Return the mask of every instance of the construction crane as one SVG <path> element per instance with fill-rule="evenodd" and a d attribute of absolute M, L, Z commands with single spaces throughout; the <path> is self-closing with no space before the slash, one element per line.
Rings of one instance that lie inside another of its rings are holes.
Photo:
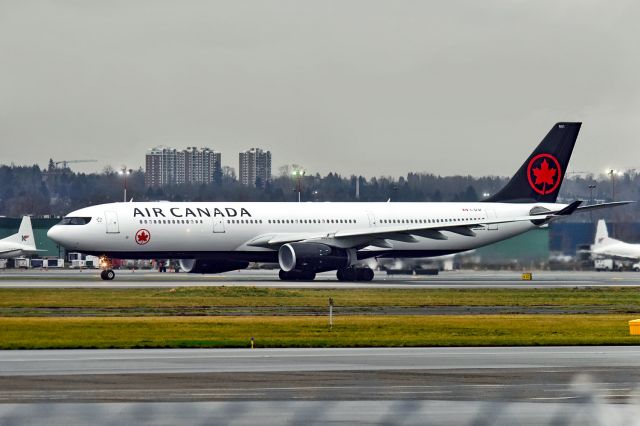
<path fill-rule="evenodd" d="M 68 168 L 68 164 L 75 163 L 98 162 L 97 161 L 96 159 L 85 159 L 83 160 L 68 160 L 56 161 L 54 162 L 56 170 L 57 169 L 59 169 L 59 165 L 62 164 L 62 169 L 66 169 Z"/>

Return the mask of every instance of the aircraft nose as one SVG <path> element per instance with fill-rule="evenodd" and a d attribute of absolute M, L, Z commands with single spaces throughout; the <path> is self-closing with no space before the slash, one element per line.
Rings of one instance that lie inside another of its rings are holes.
<path fill-rule="evenodd" d="M 63 244 L 63 231 L 59 225 L 54 225 L 47 233 L 47 237 L 58 244 Z"/>

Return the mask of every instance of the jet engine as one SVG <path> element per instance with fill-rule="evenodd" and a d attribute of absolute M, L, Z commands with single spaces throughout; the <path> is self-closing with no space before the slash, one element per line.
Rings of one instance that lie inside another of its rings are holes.
<path fill-rule="evenodd" d="M 345 268 L 354 264 L 357 259 L 355 250 L 351 250 L 336 248 L 325 244 L 308 242 L 309 243 L 290 243 L 282 245 L 279 250 L 278 255 L 279 265 L 283 271 L 288 272 L 295 270 L 310 270 L 316 272 L 321 272 Z"/>
<path fill-rule="evenodd" d="M 208 273 L 218 273 L 248 268 L 249 262 L 247 261 L 227 260 L 213 259 L 182 259 L 179 261 L 182 271 L 190 273 L 199 273 L 203 274 Z"/>
<path fill-rule="evenodd" d="M 550 211 L 549 209 L 539 206 L 535 206 L 530 210 L 529 215 L 533 216 L 536 215 L 541 215 L 546 213 Z M 538 226 L 542 226 L 549 222 L 545 219 L 536 220 L 535 219 L 531 221 L 534 225 Z"/>

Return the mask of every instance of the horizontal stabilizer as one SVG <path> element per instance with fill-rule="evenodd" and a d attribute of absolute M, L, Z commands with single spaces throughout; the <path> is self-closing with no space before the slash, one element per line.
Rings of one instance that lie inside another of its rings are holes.
<path fill-rule="evenodd" d="M 571 203 L 556 213 L 555 214 L 555 215 L 560 216 L 566 216 L 570 215 L 578 209 L 578 208 L 582 203 L 582 201 L 578 200 Z"/>
<path fill-rule="evenodd" d="M 606 208 L 620 206 L 635 203 L 635 201 L 619 201 L 617 202 L 612 202 L 596 204 L 584 206 L 581 206 L 576 209 L 579 212 L 601 209 L 602 208 Z"/>

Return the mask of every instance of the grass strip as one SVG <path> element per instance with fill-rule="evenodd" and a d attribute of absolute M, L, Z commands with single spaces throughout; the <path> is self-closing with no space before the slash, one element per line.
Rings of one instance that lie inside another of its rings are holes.
<path fill-rule="evenodd" d="M 126 308 L 137 307 L 141 308 L 222 307 L 326 307 L 328 298 L 333 297 L 336 307 L 345 306 L 353 307 L 364 306 L 398 306 L 413 307 L 436 306 L 519 306 L 523 307 L 544 306 L 578 307 L 585 306 L 607 306 L 619 312 L 640 312 L 640 291 L 636 288 L 625 287 L 556 289 L 539 289 L 533 288 L 509 289 L 286 289 L 251 287 L 224 287 L 202 287 L 131 289 L 0 289 L 0 308 Z"/>
<path fill-rule="evenodd" d="M 240 348 L 249 346 L 251 337 L 255 338 L 256 347 L 399 347 L 424 346 L 575 345 L 634 345 L 640 343 L 640 336 L 630 336 L 628 326 L 629 315 L 467 315 L 463 316 L 361 316 L 335 317 L 333 330 L 329 329 L 326 317 L 174 317 L 34 318 L 0 318 L 0 349 L 109 348 Z"/>

